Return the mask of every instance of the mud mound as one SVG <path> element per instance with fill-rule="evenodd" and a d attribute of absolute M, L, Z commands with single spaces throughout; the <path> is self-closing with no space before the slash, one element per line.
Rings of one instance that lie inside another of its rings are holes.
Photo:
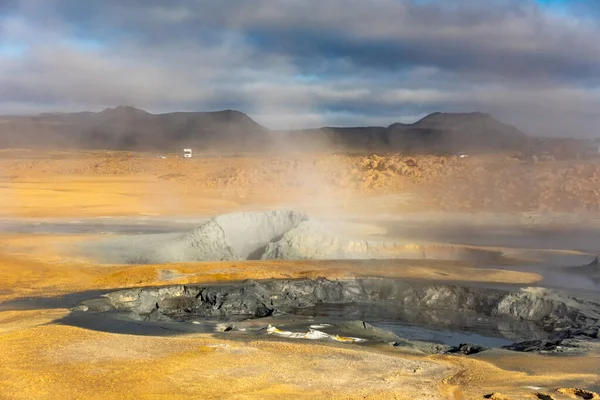
<path fill-rule="evenodd" d="M 214 218 L 204 223 L 192 231 L 182 235 L 172 236 L 161 236 L 157 238 L 146 238 L 149 240 L 132 242 L 128 254 L 124 255 L 124 261 L 128 263 L 151 263 L 184 262 L 226 260 L 246 260 L 259 259 L 268 243 L 278 239 L 286 232 L 294 228 L 302 221 L 307 219 L 306 215 L 294 211 L 279 210 L 263 212 L 242 212 L 223 215 Z"/>
<path fill-rule="evenodd" d="M 321 224 L 311 220 L 301 222 L 296 228 L 285 233 L 279 241 L 269 243 L 261 259 L 277 259 L 286 260 L 309 259 L 389 259 L 394 258 L 417 259 L 435 259 L 489 262 L 497 261 L 503 257 L 502 252 L 467 248 L 459 246 L 445 245 L 419 245 L 402 243 L 394 241 L 370 240 L 358 240 L 341 236 L 329 231 Z"/>
<path fill-rule="evenodd" d="M 503 256 L 502 252 L 451 245 L 427 244 L 417 245 L 391 240 L 357 239 L 344 234 L 342 229 L 334 223 L 309 219 L 305 214 L 293 211 L 268 211 L 264 212 L 241 212 L 222 215 L 209 220 L 190 232 L 182 234 L 166 234 L 123 236 L 87 244 L 86 254 L 98 257 L 109 263 L 144 264 L 157 264 L 175 262 L 222 261 L 231 260 L 335 260 L 352 259 L 356 260 L 377 259 L 432 259 L 457 260 L 492 263 L 501 260 Z"/>

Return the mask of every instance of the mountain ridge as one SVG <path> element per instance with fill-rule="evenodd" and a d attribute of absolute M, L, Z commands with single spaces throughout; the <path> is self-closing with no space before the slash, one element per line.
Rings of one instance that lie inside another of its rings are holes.
<path fill-rule="evenodd" d="M 169 151 L 192 146 L 203 150 L 260 151 L 288 149 L 296 150 L 326 148 L 346 150 L 434 152 L 468 150 L 503 150 L 520 148 L 527 140 L 527 136 L 516 128 L 498 121 L 488 114 L 478 112 L 466 113 L 452 113 L 434 112 L 411 124 L 393 123 L 388 126 L 344 127 L 327 127 L 282 131 L 269 130 L 241 111 L 231 109 L 200 112 L 173 112 L 154 114 L 132 106 L 121 105 L 98 112 L 50 113 L 26 116 L 0 116 L 0 147 L 67 147 L 71 148 Z"/>

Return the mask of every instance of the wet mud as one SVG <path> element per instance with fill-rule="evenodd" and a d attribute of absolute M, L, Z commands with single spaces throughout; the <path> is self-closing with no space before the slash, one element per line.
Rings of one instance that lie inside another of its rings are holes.
<path fill-rule="evenodd" d="M 127 289 L 108 293 L 100 297 L 82 302 L 73 312 L 80 314 L 111 313 L 142 325 L 146 323 L 214 324 L 218 321 L 226 327 L 223 331 L 238 330 L 250 321 L 259 327 L 254 331 L 260 331 L 276 325 L 307 322 L 339 326 L 359 319 L 385 333 L 379 340 L 397 343 L 430 342 L 446 345 L 452 344 L 437 337 L 426 336 L 433 330 L 446 331 L 452 340 L 470 332 L 475 344 L 521 351 L 565 352 L 575 348 L 584 349 L 584 341 L 597 339 L 600 322 L 600 304 L 571 298 L 564 298 L 550 291 L 538 289 L 511 290 L 392 279 L 367 278 L 347 280 L 307 279 L 294 280 L 248 281 L 230 284 L 175 286 Z M 441 345 L 434 351 L 451 350 Z M 362 340 L 358 331 L 349 331 Z"/>

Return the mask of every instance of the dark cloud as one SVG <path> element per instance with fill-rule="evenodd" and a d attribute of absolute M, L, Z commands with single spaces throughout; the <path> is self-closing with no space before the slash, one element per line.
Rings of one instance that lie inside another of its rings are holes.
<path fill-rule="evenodd" d="M 127 103 L 155 111 L 236 108 L 247 112 L 269 126 L 278 127 L 387 123 L 419 117 L 431 111 L 487 111 L 536 134 L 593 135 L 600 121 L 596 111 L 600 105 L 600 46 L 597 2 L 575 0 L 568 9 L 543 7 L 533 0 L 447 1 L 365 0 L 228 0 L 216 1 L 100 0 L 6 0 L 0 3 L 0 58 L 3 46 L 24 46 L 28 51 L 0 59 L 0 112 L 55 111 L 73 109 L 95 109 Z"/>
<path fill-rule="evenodd" d="M 595 75 L 600 66 L 600 44 L 594 38 L 597 33 L 596 27 L 573 27 L 567 20 L 556 20 L 527 1 L 513 2 L 502 7 L 489 5 L 493 2 L 467 2 L 468 6 L 443 6 L 448 2 L 438 2 L 424 6 L 416 6 L 411 2 L 392 0 L 381 0 L 373 2 L 344 1 L 325 1 L 307 0 L 285 11 L 266 13 L 260 10 L 274 8 L 272 2 L 263 0 L 262 6 L 254 7 L 247 6 L 224 16 L 224 23 L 229 23 L 257 38 L 257 42 L 266 50 L 289 54 L 301 66 L 305 60 L 309 63 L 320 57 L 345 59 L 359 66 L 377 66 L 381 68 L 404 68 L 416 65 L 434 66 L 450 70 L 524 78 L 547 76 L 574 78 Z"/>

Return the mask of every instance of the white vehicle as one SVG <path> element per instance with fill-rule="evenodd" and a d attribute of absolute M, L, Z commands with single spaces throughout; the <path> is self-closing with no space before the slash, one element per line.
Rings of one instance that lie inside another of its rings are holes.
<path fill-rule="evenodd" d="M 192 149 L 183 149 L 183 157 L 186 158 L 192 158 Z"/>

